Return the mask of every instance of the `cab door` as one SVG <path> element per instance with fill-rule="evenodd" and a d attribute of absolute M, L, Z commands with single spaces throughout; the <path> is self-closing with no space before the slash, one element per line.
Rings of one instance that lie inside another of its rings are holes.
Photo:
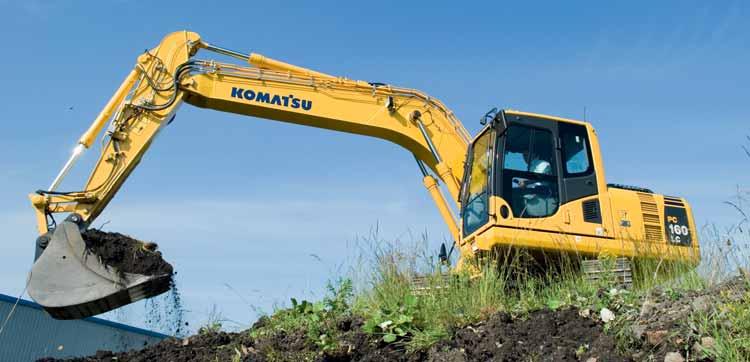
<path fill-rule="evenodd" d="M 557 131 L 556 122 L 540 119 L 525 117 L 512 117 L 513 119 L 498 142 L 498 154 L 502 167 L 498 167 L 499 176 L 496 182 L 497 193 L 508 205 L 514 219 L 535 219 L 553 217 L 557 212 L 560 205 L 561 188 L 559 174 L 560 167 L 556 147 L 556 140 Z"/>
<path fill-rule="evenodd" d="M 492 192 L 492 184 L 494 165 L 495 132 L 492 127 L 488 127 L 474 140 L 468 154 L 461 200 L 461 206 L 462 232 L 464 237 L 475 232 L 490 221 L 490 196 Z"/>
<path fill-rule="evenodd" d="M 559 128 L 563 176 L 563 203 L 598 194 L 596 172 L 595 174 L 591 154 L 591 149 L 587 134 L 587 130 L 585 126 L 576 124 L 566 123 L 560 123 Z"/>

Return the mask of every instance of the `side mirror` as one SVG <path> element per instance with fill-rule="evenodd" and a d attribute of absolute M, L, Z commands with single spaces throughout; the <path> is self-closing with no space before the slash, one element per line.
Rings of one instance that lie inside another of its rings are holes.
<path fill-rule="evenodd" d="M 449 257 L 446 246 L 443 242 L 440 247 L 439 255 L 438 256 L 440 260 L 440 262 L 444 264 L 448 264 L 449 262 Z"/>

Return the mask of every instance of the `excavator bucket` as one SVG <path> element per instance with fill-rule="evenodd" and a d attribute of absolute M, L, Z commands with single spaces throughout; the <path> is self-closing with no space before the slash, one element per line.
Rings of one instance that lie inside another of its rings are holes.
<path fill-rule="evenodd" d="M 97 256 L 87 250 L 78 225 L 71 221 L 66 220 L 54 229 L 51 239 L 32 267 L 28 285 L 28 294 L 55 319 L 79 319 L 103 313 L 142 299 L 158 295 L 170 289 L 172 278 L 172 274 L 147 275 L 124 273 L 102 263 Z"/>

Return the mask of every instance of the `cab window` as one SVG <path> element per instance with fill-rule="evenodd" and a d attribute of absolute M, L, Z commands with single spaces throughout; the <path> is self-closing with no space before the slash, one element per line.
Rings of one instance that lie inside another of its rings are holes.
<path fill-rule="evenodd" d="M 527 218 L 534 218 L 550 216 L 556 212 L 559 206 L 558 178 L 555 163 L 555 151 L 552 133 L 547 130 L 515 125 L 511 125 L 507 130 L 505 137 L 505 150 L 503 156 L 503 169 L 502 173 L 503 181 L 504 199 L 510 203 L 514 217 Z"/>
<path fill-rule="evenodd" d="M 575 125 L 566 125 L 561 128 L 560 134 L 562 143 L 563 162 L 565 169 L 565 176 L 581 176 L 589 174 L 591 170 L 590 154 L 585 126 Z"/>
<path fill-rule="evenodd" d="M 470 163 L 464 186 L 465 192 L 462 214 L 463 228 L 464 235 L 470 234 L 489 221 L 489 183 L 492 172 L 492 153 L 494 132 L 488 130 L 481 136 L 476 141 L 473 146 L 469 160 Z"/>

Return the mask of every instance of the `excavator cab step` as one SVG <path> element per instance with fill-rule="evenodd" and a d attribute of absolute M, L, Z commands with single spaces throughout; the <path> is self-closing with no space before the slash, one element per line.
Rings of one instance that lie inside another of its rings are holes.
<path fill-rule="evenodd" d="M 79 319 L 103 313 L 142 299 L 162 294 L 170 289 L 172 281 L 172 274 L 146 275 L 122 272 L 101 262 L 100 258 L 87 249 L 80 230 L 80 217 L 69 217 L 52 231 L 52 237 L 33 265 L 30 273 L 27 293 L 55 319 Z"/>

